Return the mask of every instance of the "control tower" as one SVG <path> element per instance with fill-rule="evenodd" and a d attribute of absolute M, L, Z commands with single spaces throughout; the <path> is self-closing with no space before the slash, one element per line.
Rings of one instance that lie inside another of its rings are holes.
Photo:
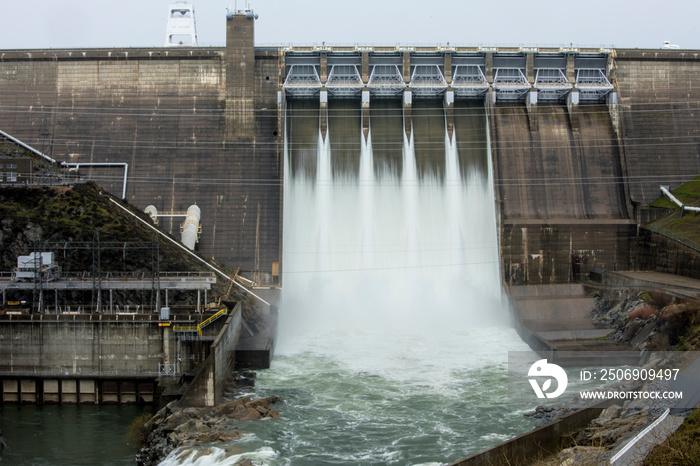
<path fill-rule="evenodd" d="M 168 20 L 166 28 L 166 36 L 165 47 L 190 46 L 188 47 L 197 46 L 197 39 L 194 6 L 185 2 L 178 2 L 168 6 Z"/>

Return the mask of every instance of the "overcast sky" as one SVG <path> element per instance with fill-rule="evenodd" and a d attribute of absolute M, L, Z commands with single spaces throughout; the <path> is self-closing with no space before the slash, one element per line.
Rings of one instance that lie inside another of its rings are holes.
<path fill-rule="evenodd" d="M 659 48 L 665 39 L 688 49 L 700 49 L 700 0 L 653 1 L 591 0 L 580 1 L 464 0 L 259 0 L 249 2 L 259 17 L 256 23 L 256 45 L 361 44 L 494 45 L 555 46 L 564 45 L 631 48 Z M 158 0 L 3 0 L 2 27 L 0 31 L 0 49 L 88 47 L 147 47 L 164 45 L 167 7 L 176 1 Z M 227 7 L 242 9 L 246 6 L 245 0 L 189 0 L 195 7 L 199 45 L 223 45 L 225 41 L 225 13 Z"/>

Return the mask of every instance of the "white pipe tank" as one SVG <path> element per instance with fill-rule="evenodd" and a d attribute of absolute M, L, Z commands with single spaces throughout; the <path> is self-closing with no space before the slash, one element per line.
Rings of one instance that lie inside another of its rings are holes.
<path fill-rule="evenodd" d="M 144 212 L 150 216 L 152 220 L 155 225 L 158 225 L 158 213 L 156 207 L 152 205 L 148 205 L 144 210 Z"/>
<path fill-rule="evenodd" d="M 195 250 L 195 245 L 198 241 L 200 229 L 200 225 L 201 211 L 199 207 L 195 205 L 193 205 L 188 208 L 186 218 L 184 222 L 181 226 L 181 241 L 185 246 L 191 250 Z"/>

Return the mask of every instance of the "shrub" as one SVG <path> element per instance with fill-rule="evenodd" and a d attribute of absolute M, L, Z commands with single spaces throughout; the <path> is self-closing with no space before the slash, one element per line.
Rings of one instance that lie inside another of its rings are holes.
<path fill-rule="evenodd" d="M 153 413 L 144 413 L 134 419 L 129 428 L 128 436 L 137 446 L 141 447 L 145 446 L 149 435 L 154 427 L 148 421 L 153 417 Z"/>

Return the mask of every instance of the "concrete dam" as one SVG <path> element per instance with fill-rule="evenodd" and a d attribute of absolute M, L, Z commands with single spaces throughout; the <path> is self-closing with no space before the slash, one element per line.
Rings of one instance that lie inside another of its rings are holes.
<path fill-rule="evenodd" d="M 696 119 L 700 57 L 695 51 L 497 47 L 254 47 L 255 20 L 239 13 L 228 17 L 226 47 L 0 51 L 0 129 L 59 161 L 80 165 L 79 172 L 139 207 L 154 206 L 161 212 L 183 211 L 195 203 L 202 211 L 198 252 L 231 267 L 242 267 L 242 274 L 261 285 L 281 285 L 285 176 L 314 178 L 319 170 L 319 146 L 330 143 L 332 181 L 360 177 L 363 144 L 371 143 L 373 171 L 379 178 L 387 174 L 400 178 L 406 169 L 402 152 L 405 140 L 413 143 L 418 178 L 438 184 L 445 183 L 447 145 L 455 144 L 461 178 L 491 170 L 497 215 L 501 280 L 507 284 L 566 283 L 587 275 L 594 266 L 612 270 L 652 266 L 637 249 L 637 227 L 652 216 L 648 204 L 659 196 L 659 184 L 678 186 L 699 172 L 700 125 Z M 160 226 L 176 235 L 179 221 L 165 218 Z M 123 168 L 96 164 L 129 164 L 126 179 Z M 285 150 L 290 162 L 288 174 L 284 171 Z"/>

